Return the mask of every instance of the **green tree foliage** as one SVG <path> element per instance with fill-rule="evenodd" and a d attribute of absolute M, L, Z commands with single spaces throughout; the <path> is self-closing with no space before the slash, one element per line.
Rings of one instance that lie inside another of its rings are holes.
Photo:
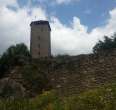
<path fill-rule="evenodd" d="M 22 44 L 18 44 L 14 46 L 14 45 L 9 47 L 6 51 L 7 52 L 4 52 L 0 59 L 0 77 L 2 77 L 2 76 L 5 72 L 9 70 L 9 68 L 14 66 L 15 65 L 20 64 L 25 61 L 23 60 L 29 58 L 30 54 L 28 49 L 25 44 L 21 43 Z"/>
<path fill-rule="evenodd" d="M 94 53 L 98 53 L 104 51 L 109 51 L 115 48 L 116 48 L 116 34 L 114 34 L 114 35 L 110 37 L 106 36 L 104 36 L 104 40 L 103 41 L 99 40 L 99 42 L 93 47 L 93 51 Z"/>
<path fill-rule="evenodd" d="M 32 96 L 33 96 L 40 93 L 44 90 L 46 90 L 50 88 L 49 85 L 49 81 L 46 74 L 40 70 L 38 66 L 33 64 L 31 64 L 23 66 L 21 70 L 20 69 L 20 73 L 21 73 L 25 83 L 24 85 L 26 89 L 30 91 L 29 95 L 30 94 Z"/>

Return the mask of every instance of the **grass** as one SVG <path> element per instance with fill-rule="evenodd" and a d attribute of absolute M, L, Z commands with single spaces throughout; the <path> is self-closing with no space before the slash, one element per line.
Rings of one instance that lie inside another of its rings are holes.
<path fill-rule="evenodd" d="M 56 91 L 46 91 L 44 92 L 40 95 L 32 99 L 11 99 L 7 100 L 1 99 L 0 102 L 0 110 L 116 110 L 116 84 L 111 84 L 109 85 L 108 85 L 91 90 L 89 90 L 85 92 L 78 95 L 74 95 L 67 97 L 62 98 L 58 96 L 55 92 Z"/>

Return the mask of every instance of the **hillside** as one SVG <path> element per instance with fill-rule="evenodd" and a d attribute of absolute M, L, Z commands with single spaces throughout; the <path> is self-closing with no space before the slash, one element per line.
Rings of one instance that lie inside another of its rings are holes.
<path fill-rule="evenodd" d="M 110 52 L 104 52 L 97 54 L 82 55 L 76 56 L 60 56 L 48 59 L 44 59 L 34 60 L 30 61 L 23 65 L 17 66 L 16 66 L 10 70 L 9 74 L 5 76 L 1 79 L 0 84 L 5 86 L 1 86 L 0 90 L 2 95 L 2 93 L 4 89 L 3 88 L 9 84 L 9 88 L 10 86 L 14 86 L 10 88 L 15 89 L 14 90 L 13 94 L 14 93 L 16 92 L 15 88 L 17 88 L 17 84 L 21 92 L 17 91 L 17 92 L 19 92 L 14 95 L 19 94 L 17 95 L 22 96 L 26 94 L 28 96 L 35 96 L 42 91 L 53 89 L 55 89 L 59 95 L 64 96 L 68 96 L 80 93 L 90 89 L 93 89 L 102 85 L 113 83 L 116 81 L 116 51 L 115 49 Z"/>
<path fill-rule="evenodd" d="M 10 66 L 9 67 L 9 68 L 4 75 L 0 80 L 0 110 L 36 110 L 39 108 L 39 110 L 94 110 L 114 110 L 116 109 L 115 105 L 116 99 L 116 49 L 112 49 L 111 51 L 106 51 L 100 52 L 97 54 L 93 54 L 73 56 L 66 56 L 68 55 L 54 57 L 50 58 L 32 59 L 23 59 L 19 60 L 19 64 L 17 61 L 16 65 Z"/>
<path fill-rule="evenodd" d="M 102 86 L 94 89 L 88 90 L 87 90 L 84 92 L 77 95 L 71 95 L 67 97 L 59 97 L 56 91 L 48 91 L 44 92 L 41 94 L 35 97 L 36 98 L 28 99 L 24 98 L 20 99 L 10 99 L 4 100 L 6 99 L 0 99 L 0 110 L 39 110 L 37 109 L 42 110 L 116 110 L 116 82 L 115 84 L 111 84 Z"/>

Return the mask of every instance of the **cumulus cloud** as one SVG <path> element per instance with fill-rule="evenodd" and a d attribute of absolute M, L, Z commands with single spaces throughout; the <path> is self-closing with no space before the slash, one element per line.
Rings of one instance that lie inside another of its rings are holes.
<path fill-rule="evenodd" d="M 116 8 L 109 12 L 110 16 L 110 17 L 107 21 L 106 25 L 92 29 L 92 31 L 88 33 L 88 27 L 82 24 L 81 23 L 79 18 L 75 16 L 73 18 L 70 26 L 66 26 L 65 24 L 61 23 L 59 19 L 55 17 L 49 17 L 51 18 L 50 23 L 52 31 L 51 30 L 52 49 L 52 54 L 56 55 L 57 54 L 66 54 L 75 55 L 79 54 L 88 53 L 92 52 L 92 48 L 96 43 L 99 39 L 103 39 L 103 36 L 106 35 L 112 35 L 115 31 L 116 33 Z M 8 8 L 7 7 L 7 6 L 9 3 L 2 3 L 2 7 L 0 7 L 0 53 L 1 53 L 11 45 L 22 42 L 26 43 L 28 46 L 29 48 L 30 40 L 30 25 L 29 27 L 30 22 L 34 20 L 38 20 L 43 19 L 41 20 L 46 20 L 48 15 L 47 15 L 45 10 L 40 7 L 38 8 L 32 8 L 31 11 L 28 7 L 22 8 L 17 8 L 19 9 L 15 11 Z M 15 0 L 9 5 L 16 4 L 17 4 Z"/>
<path fill-rule="evenodd" d="M 107 21 L 106 25 L 105 25 L 101 27 L 94 28 L 89 34 L 87 31 L 87 26 L 83 25 L 80 23 L 80 19 L 78 17 L 74 17 L 72 23 L 70 27 L 68 27 L 64 25 L 56 18 L 52 18 L 52 24 L 51 22 L 52 32 L 52 53 L 56 54 L 60 54 L 60 53 L 64 54 L 68 54 L 73 55 L 82 54 L 91 53 L 92 51 L 93 46 L 99 41 L 97 40 L 103 40 L 103 36 L 106 35 L 110 36 L 111 35 L 115 32 L 116 32 L 116 9 L 114 9 L 109 12 L 110 16 L 110 17 Z"/>
<path fill-rule="evenodd" d="M 31 22 L 32 21 L 36 19 L 37 20 L 43 19 L 43 20 L 47 19 L 45 12 L 42 8 L 34 8 L 31 10 L 30 10 L 27 8 L 19 9 L 16 11 L 12 10 L 8 8 L 6 7 L 8 6 L 3 6 L 5 7 L 0 8 L 0 54 L 5 50 L 11 45 L 18 43 L 21 43 L 22 42 L 27 44 L 29 48 L 30 40 L 30 26 L 29 26 Z"/>
<path fill-rule="evenodd" d="M 0 7 L 11 5 L 15 6 L 19 6 L 17 4 L 17 1 L 15 0 L 1 0 L 0 3 Z"/>
<path fill-rule="evenodd" d="M 56 18 L 52 18 L 51 29 L 52 27 L 52 48 L 53 46 L 52 51 L 54 52 L 51 52 L 57 54 L 61 53 L 65 54 L 69 54 L 74 55 L 72 54 L 83 53 L 81 52 L 85 51 L 83 47 L 86 47 L 85 44 L 86 45 L 90 45 L 86 43 L 81 43 L 83 42 L 87 42 L 83 40 L 87 40 L 88 37 L 87 32 L 87 27 L 80 24 L 80 22 L 79 18 L 75 17 L 74 16 L 73 21 L 71 27 L 68 27 L 60 23 L 60 21 Z M 86 52 L 87 50 L 87 48 L 86 48 Z"/>

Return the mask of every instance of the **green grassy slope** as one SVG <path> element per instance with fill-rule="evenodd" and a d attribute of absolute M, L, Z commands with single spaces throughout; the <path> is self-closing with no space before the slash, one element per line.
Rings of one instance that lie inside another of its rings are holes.
<path fill-rule="evenodd" d="M 20 99 L 10 100 L 1 100 L 0 103 L 0 110 L 116 110 L 116 84 L 108 84 L 106 85 L 95 89 L 89 90 L 78 95 L 74 95 L 67 97 L 62 98 L 57 95 L 55 91 L 50 91 L 44 92 L 40 95 L 32 99 Z"/>

